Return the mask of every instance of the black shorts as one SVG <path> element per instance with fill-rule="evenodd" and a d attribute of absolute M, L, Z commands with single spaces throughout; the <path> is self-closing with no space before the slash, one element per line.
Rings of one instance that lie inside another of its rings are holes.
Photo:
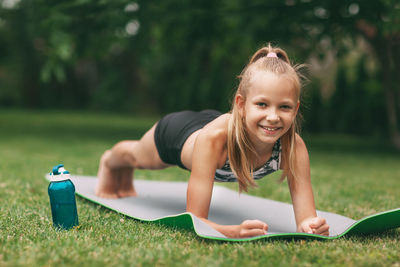
<path fill-rule="evenodd" d="M 200 112 L 188 111 L 184 111 L 172 113 L 165 116 L 159 121 L 156 127 L 154 135 L 155 143 L 157 150 L 162 161 L 168 164 L 177 165 L 186 170 L 186 168 L 181 161 L 181 151 L 184 144 L 188 137 L 194 132 L 204 127 L 204 126 L 218 117 L 223 114 L 221 112 L 214 110 L 204 110 Z"/>

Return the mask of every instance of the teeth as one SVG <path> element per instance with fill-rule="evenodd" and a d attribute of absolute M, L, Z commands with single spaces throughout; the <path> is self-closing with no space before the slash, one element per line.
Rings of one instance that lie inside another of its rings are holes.
<path fill-rule="evenodd" d="M 274 131 L 278 129 L 278 128 L 262 127 L 269 131 Z"/>

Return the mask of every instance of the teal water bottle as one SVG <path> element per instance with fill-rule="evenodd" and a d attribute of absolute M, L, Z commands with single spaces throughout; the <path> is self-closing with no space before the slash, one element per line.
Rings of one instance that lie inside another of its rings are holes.
<path fill-rule="evenodd" d="M 76 202 L 75 197 L 75 187 L 70 179 L 70 175 L 68 171 L 64 169 L 64 164 L 60 164 L 53 167 L 52 173 L 50 173 L 50 183 L 48 187 L 48 192 L 50 200 L 51 210 L 53 221 L 53 225 L 57 228 L 65 229 L 69 229 L 79 225 L 78 218 Z"/>

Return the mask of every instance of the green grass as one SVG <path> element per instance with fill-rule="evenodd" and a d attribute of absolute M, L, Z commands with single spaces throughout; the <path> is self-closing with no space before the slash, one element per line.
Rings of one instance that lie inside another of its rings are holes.
<path fill-rule="evenodd" d="M 129 266 L 133 265 L 146 266 L 192 265 L 197 266 L 290 266 L 400 266 L 400 233 L 399 229 L 376 235 L 346 238 L 330 241 L 305 241 L 265 240 L 241 243 L 228 243 L 204 240 L 190 232 L 133 220 L 79 198 L 77 200 L 80 223 L 80 229 L 68 231 L 56 231 L 52 226 L 47 188 L 48 184 L 43 177 L 55 164 L 64 163 L 67 169 L 76 174 L 96 175 L 98 160 L 103 151 L 121 139 L 138 138 L 159 118 L 143 118 L 104 114 L 56 112 L 32 112 L 0 109 L 0 266 Z M 348 136 L 328 135 L 311 136 L 306 134 L 305 139 L 310 151 L 312 178 L 317 208 L 357 219 L 379 211 L 400 207 L 400 155 L 383 141 Z M 278 184 L 279 172 L 261 180 L 258 187 L 249 193 L 290 203 L 290 197 L 286 183 Z M 136 171 L 137 179 L 187 180 L 190 174 L 176 167 L 160 171 Z M 237 185 L 229 183 L 228 187 L 236 189 Z"/>

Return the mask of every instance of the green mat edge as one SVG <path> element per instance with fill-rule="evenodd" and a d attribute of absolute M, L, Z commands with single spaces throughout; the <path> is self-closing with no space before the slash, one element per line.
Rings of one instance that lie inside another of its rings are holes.
<path fill-rule="evenodd" d="M 248 238 L 229 238 L 213 237 L 199 234 L 195 229 L 192 214 L 187 212 L 181 214 L 168 216 L 153 220 L 148 220 L 131 216 L 118 211 L 102 203 L 100 203 L 82 195 L 80 193 L 76 193 L 78 196 L 91 202 L 107 208 L 130 218 L 144 222 L 159 223 L 163 225 L 170 226 L 182 229 L 191 230 L 195 232 L 197 236 L 207 239 L 213 240 L 235 242 L 251 241 L 263 239 L 306 239 L 331 240 L 350 235 L 365 234 L 376 233 L 400 227 L 400 208 L 382 212 L 365 217 L 359 220 L 348 228 L 346 231 L 339 235 L 333 236 L 324 236 L 315 234 L 301 233 L 293 233 L 271 234 Z M 381 224 L 377 228 L 375 223 L 372 230 L 370 221 L 380 219 L 379 223 L 382 223 L 385 218 L 389 218 L 392 222 L 388 227 Z M 179 220 L 179 224 L 175 223 Z"/>
<path fill-rule="evenodd" d="M 368 234 L 377 233 L 396 228 L 400 227 L 400 208 L 396 208 L 398 209 L 394 209 L 377 213 L 369 216 L 364 217 L 355 223 L 344 232 L 341 236 L 345 234 L 349 235 Z M 373 220 L 373 224 L 371 223 Z"/>

